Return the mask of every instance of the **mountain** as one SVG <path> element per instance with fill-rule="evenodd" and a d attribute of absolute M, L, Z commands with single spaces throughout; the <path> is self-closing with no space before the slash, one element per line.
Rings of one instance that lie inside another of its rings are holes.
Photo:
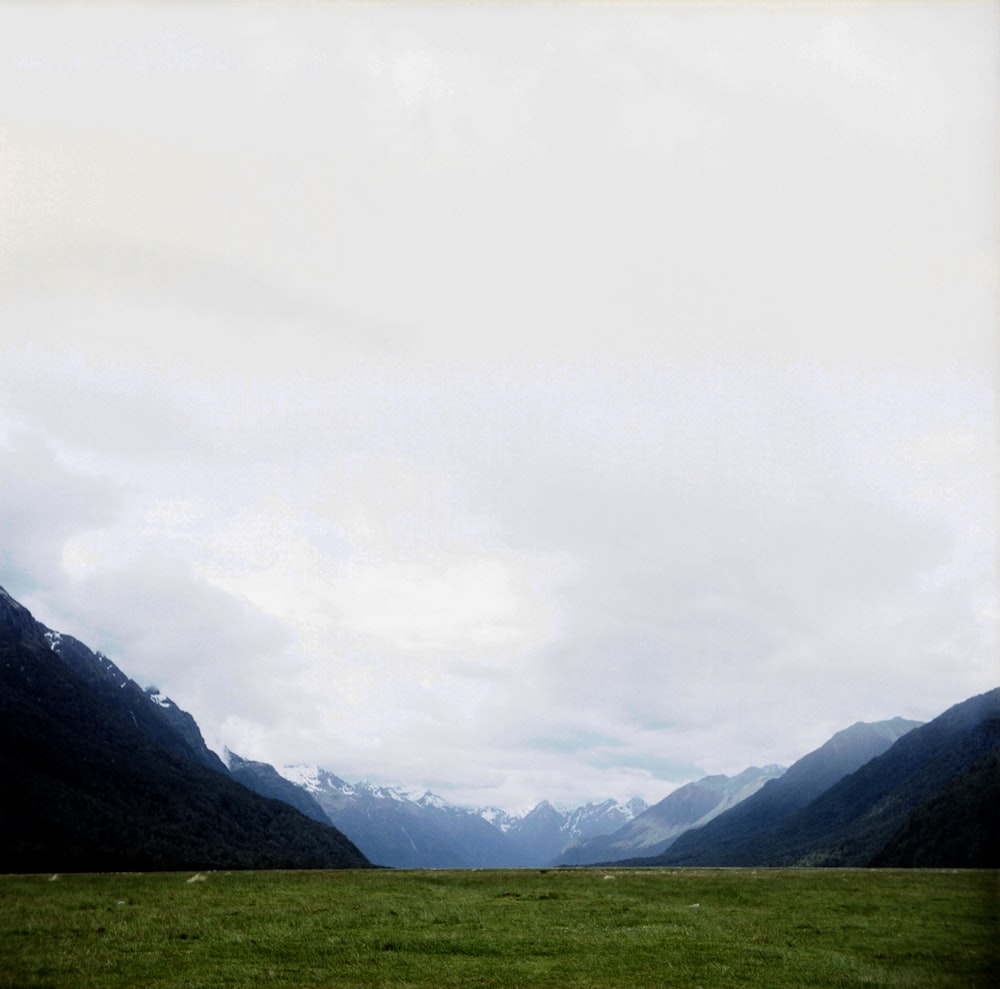
<path fill-rule="evenodd" d="M 996 857 L 996 805 L 994 757 L 1000 747 L 1000 688 L 953 706 L 932 721 L 901 734 L 893 744 L 807 802 L 791 809 L 773 800 L 771 806 L 751 807 L 791 775 L 797 764 L 781 779 L 765 786 L 757 795 L 700 829 L 684 835 L 662 855 L 641 861 L 647 865 L 864 866 L 919 860 L 926 865 L 945 865 L 966 853 L 956 853 L 947 831 L 965 831 L 980 849 L 977 861 L 990 860 L 992 868 L 1000 864 Z M 972 822 L 964 820 L 963 812 L 976 817 Z"/>
<path fill-rule="evenodd" d="M 417 799 L 397 788 L 360 783 L 351 784 L 324 769 L 311 766 L 292 766 L 281 769 L 282 775 L 310 795 L 336 827 L 352 838 L 370 860 L 378 864 L 399 868 L 436 868 L 511 867 L 517 864 L 514 848 L 502 833 L 474 812 L 455 807 L 429 793 Z"/>
<path fill-rule="evenodd" d="M 751 767 L 736 776 L 714 775 L 686 784 L 637 816 L 616 831 L 576 843 L 563 851 L 559 857 L 559 863 L 565 865 L 582 865 L 610 862 L 640 855 L 655 855 L 665 850 L 684 832 L 701 826 L 754 794 L 770 780 L 780 777 L 785 771 L 783 766 L 770 765 L 763 768 Z"/>
<path fill-rule="evenodd" d="M 914 868 L 1000 868 L 1000 750 L 994 750 L 942 789 L 919 804 L 870 863 L 874 867 Z"/>
<path fill-rule="evenodd" d="M 285 778 L 313 796 L 332 823 L 349 836 L 374 863 L 400 868 L 510 868 L 548 865 L 568 844 L 616 829 L 646 808 L 640 799 L 624 805 L 612 800 L 560 811 L 545 800 L 526 815 L 513 815 L 496 808 L 472 809 L 458 807 L 429 792 L 417 798 L 398 788 L 347 782 L 328 771 L 314 766 L 290 766 L 279 770 Z"/>
<path fill-rule="evenodd" d="M 476 809 L 476 813 L 498 830 L 505 833 L 520 819 L 520 815 L 512 814 L 500 808 L 490 806 Z"/>
<path fill-rule="evenodd" d="M 515 868 L 523 865 L 516 847 L 504 833 L 491 825 L 474 810 L 453 806 L 434 794 L 426 793 L 417 800 L 427 819 L 432 821 L 455 849 L 461 849 L 463 858 L 471 867 L 486 868 Z"/>
<path fill-rule="evenodd" d="M 563 852 L 577 843 L 616 831 L 647 808 L 643 800 L 635 798 L 624 804 L 612 799 L 561 810 L 544 800 L 523 816 L 507 815 L 500 819 L 504 832 L 517 850 L 519 864 L 526 867 L 551 865 L 560 860 Z M 493 810 L 482 812 L 495 815 Z"/>
<path fill-rule="evenodd" d="M 145 690 L 146 697 L 158 710 L 159 715 L 187 744 L 191 757 L 194 761 L 218 772 L 226 772 L 227 768 L 217 754 L 208 748 L 194 718 L 187 712 L 178 707 L 170 698 L 165 696 L 155 687 L 150 687 Z"/>
<path fill-rule="evenodd" d="M 557 813 L 543 826 L 541 808 L 523 818 L 455 807 L 429 793 L 417 799 L 394 788 L 348 783 L 323 770 L 282 774 L 269 765 L 230 753 L 228 766 L 208 748 L 194 719 L 153 686 L 144 691 L 109 659 L 72 637 L 44 627 L 0 588 L 0 690 L 0 772 L 4 772 L 5 800 L 0 816 L 0 863 L 13 869 L 311 867 L 380 864 L 412 868 L 510 867 L 547 862 L 551 855 L 574 840 L 617 827 L 634 812 L 611 801 Z"/>
<path fill-rule="evenodd" d="M 708 777 L 681 788 L 650 809 L 638 800 L 623 805 L 611 800 L 563 810 L 544 800 L 525 815 L 455 807 L 430 792 L 417 798 L 396 788 L 347 783 L 326 770 L 304 767 L 282 770 L 229 753 L 229 767 L 207 747 L 194 719 L 153 687 L 144 691 L 107 657 L 43 625 L 0 587 L 0 778 L 5 783 L 0 811 L 0 871 L 361 867 L 373 862 L 410 868 L 542 866 L 557 861 L 620 860 L 620 853 L 664 849 L 651 857 L 624 859 L 637 865 L 726 865 L 1000 867 L 1000 689 L 969 699 L 924 725 L 902 719 L 850 726 L 782 773 L 779 766 L 748 770 L 734 778 Z"/>
<path fill-rule="evenodd" d="M 41 623 L 35 623 L 35 634 L 40 631 L 49 648 L 92 690 L 119 705 L 126 705 L 134 724 L 155 741 L 178 756 L 217 771 L 225 772 L 225 767 L 217 755 L 208 749 L 194 719 L 154 688 L 144 691 L 101 652 L 94 652 L 74 637 L 49 629 Z"/>
<path fill-rule="evenodd" d="M 925 801 L 943 797 L 963 776 L 1000 749 L 1000 688 L 960 703 L 898 741 L 892 748 L 837 784 L 792 819 L 754 852 L 780 864 L 831 866 L 867 866 L 878 860 L 882 851 Z M 964 826 L 957 806 L 952 808 L 952 827 Z M 928 864 L 945 865 L 945 861 L 933 861 Z"/>
<path fill-rule="evenodd" d="M 571 840 L 562 832 L 566 821 L 566 815 L 560 812 L 547 800 L 543 800 L 528 813 L 512 822 L 506 833 L 509 838 L 517 845 L 523 857 L 523 864 L 527 866 L 539 866 L 548 865 Z"/>
<path fill-rule="evenodd" d="M 325 824 L 331 824 L 330 820 L 317 801 L 308 792 L 281 776 L 274 767 L 266 763 L 244 759 L 235 753 L 228 751 L 228 771 L 230 776 L 252 791 L 262 796 L 283 801 L 313 820 Z"/>
<path fill-rule="evenodd" d="M 620 828 L 648 809 L 647 804 L 640 798 L 634 797 L 623 804 L 611 798 L 600 803 L 588 803 L 567 812 L 566 824 L 563 829 L 566 835 L 574 844 L 608 834 Z"/>
<path fill-rule="evenodd" d="M 875 723 L 857 723 L 837 733 L 819 748 L 797 761 L 782 775 L 765 783 L 756 793 L 702 826 L 681 834 L 655 861 L 704 865 L 743 865 L 744 847 L 758 835 L 772 831 L 840 780 L 886 750 L 898 739 L 918 726 L 918 722 L 896 719 Z"/>
<path fill-rule="evenodd" d="M 73 638 L 47 629 L 0 587 L 0 778 L 5 786 L 0 813 L 0 872 L 239 868 L 331 868 L 368 866 L 363 854 L 335 828 L 312 821 L 283 802 L 261 798 L 228 776 L 222 763 L 206 747 L 192 720 L 155 691 L 145 692 L 106 657 Z"/>

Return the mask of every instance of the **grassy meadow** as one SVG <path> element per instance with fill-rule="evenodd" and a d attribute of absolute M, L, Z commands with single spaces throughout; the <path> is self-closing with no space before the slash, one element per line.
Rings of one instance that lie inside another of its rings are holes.
<path fill-rule="evenodd" d="M 140 987 L 419 987 L 642 987 L 801 989 L 809 987 L 984 987 L 998 985 L 997 872 L 825 870 L 587 870 L 408 872 L 386 871 L 162 873 L 0 877 L 0 988 L 5 989 Z"/>

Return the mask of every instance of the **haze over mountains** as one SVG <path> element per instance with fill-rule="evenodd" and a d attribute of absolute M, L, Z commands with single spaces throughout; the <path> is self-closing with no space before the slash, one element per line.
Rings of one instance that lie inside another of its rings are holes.
<path fill-rule="evenodd" d="M 984 866 L 1000 864 L 1000 781 L 995 760 L 1000 743 L 1000 688 L 953 706 L 929 723 L 916 727 L 900 719 L 874 726 L 853 726 L 795 764 L 787 773 L 726 814 L 682 836 L 661 855 L 631 862 L 647 865 L 776 866 L 856 866 L 878 864 L 913 865 L 922 855 L 939 865 Z M 939 804 L 945 791 L 956 799 L 953 815 L 944 814 Z M 844 752 L 857 768 L 834 780 Z M 951 842 L 931 833 L 930 820 L 952 836 Z M 982 810 L 969 817 L 958 810 L 962 805 Z M 925 844 L 907 839 L 923 830 Z M 928 850 L 932 843 L 939 849 L 936 855 Z"/>
<path fill-rule="evenodd" d="M 666 849 L 679 835 L 692 828 L 697 828 L 752 795 L 767 782 L 782 775 L 785 767 L 773 765 L 762 768 L 751 767 L 734 777 L 715 775 L 684 785 L 616 831 L 575 843 L 558 857 L 561 864 L 582 865 L 606 862 L 638 854 L 653 855 Z"/>
<path fill-rule="evenodd" d="M 837 733 L 820 748 L 800 759 L 779 778 L 761 781 L 761 788 L 738 806 L 734 806 L 717 822 L 701 821 L 697 833 L 715 836 L 709 841 L 711 864 L 727 864 L 728 836 L 734 834 L 741 835 L 748 831 L 763 831 L 807 805 L 844 777 L 887 749 L 907 732 L 917 727 L 920 723 L 897 718 L 890 721 L 872 724 L 858 723 Z M 657 851 L 665 853 L 668 846 L 664 846 Z"/>
<path fill-rule="evenodd" d="M 12 871 L 175 868 L 360 867 L 370 863 L 413 868 L 524 867 L 618 861 L 638 865 L 901 865 L 997 866 L 1000 862 L 1000 688 L 967 700 L 924 725 L 902 719 L 852 725 L 789 767 L 752 767 L 733 777 L 711 776 L 682 786 L 654 805 L 610 800 L 562 810 L 543 800 L 528 814 L 456 807 L 429 792 L 417 797 L 396 788 L 348 782 L 314 765 L 277 768 L 227 752 L 225 761 L 207 747 L 194 719 L 154 688 L 142 689 L 107 658 L 70 636 L 47 629 L 0 587 L 0 766 L 6 794 L 0 817 L 0 868 Z"/>
<path fill-rule="evenodd" d="M 35 621 L 28 611 L 0 588 L 0 768 L 6 787 L 0 822 L 0 867 L 15 870 L 137 868 L 331 867 L 376 864 L 403 867 L 518 866 L 544 864 L 573 841 L 616 828 L 645 807 L 640 800 L 622 806 L 613 800 L 560 812 L 544 801 L 528 815 L 513 815 L 492 807 L 477 811 L 455 807 L 429 793 L 415 799 L 396 788 L 347 783 L 325 770 L 296 767 L 283 770 L 227 752 L 225 761 L 207 747 L 195 720 L 154 687 L 143 690 L 104 655 Z M 364 849 L 344 836 L 346 830 L 360 836 Z"/>
<path fill-rule="evenodd" d="M 624 804 L 612 800 L 561 810 L 544 800 L 525 815 L 511 814 L 499 808 L 460 808 L 434 794 L 412 795 L 398 788 L 346 782 L 327 770 L 306 766 L 282 768 L 281 774 L 314 797 L 332 822 L 346 833 L 357 836 L 359 846 L 372 861 L 404 868 L 520 867 L 548 865 L 574 842 L 616 830 L 646 808 L 644 802 L 636 799 Z"/>

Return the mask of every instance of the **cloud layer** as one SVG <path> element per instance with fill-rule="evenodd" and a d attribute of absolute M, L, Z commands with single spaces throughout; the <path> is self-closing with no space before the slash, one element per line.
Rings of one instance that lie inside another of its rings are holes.
<path fill-rule="evenodd" d="M 930 716 L 996 681 L 996 201 L 998 56 L 995 7 L 973 4 L 923 9 L 442 8 L 162 9 L 47 18 L 21 7 L 0 46 L 2 181 L 0 204 L 0 362 L 0 581 L 49 624 L 86 640 L 193 712 L 214 744 L 273 762 L 315 761 L 343 776 L 431 787 L 456 800 L 524 808 L 539 798 L 660 797 L 695 775 L 793 760 L 854 719 Z"/>

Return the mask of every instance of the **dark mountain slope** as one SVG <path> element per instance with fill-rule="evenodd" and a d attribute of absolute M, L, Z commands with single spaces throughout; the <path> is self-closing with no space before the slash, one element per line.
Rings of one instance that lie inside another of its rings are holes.
<path fill-rule="evenodd" d="M 858 723 L 837 733 L 822 746 L 797 761 L 779 778 L 770 781 L 754 794 L 701 827 L 685 832 L 661 855 L 653 861 L 697 865 L 742 865 L 746 854 L 743 848 L 758 835 L 770 833 L 841 779 L 887 749 L 898 739 L 917 726 L 917 722 L 897 718 L 879 723 Z M 643 859 L 643 863 L 652 864 L 651 860 Z"/>
<path fill-rule="evenodd" d="M 146 697 L 155 706 L 158 716 L 182 739 L 186 742 L 194 760 L 217 772 L 226 772 L 227 769 L 217 754 L 208 748 L 197 724 L 191 715 L 177 706 L 174 702 L 160 693 L 156 688 L 150 687 L 145 690 Z"/>
<path fill-rule="evenodd" d="M 324 824 L 331 824 L 330 820 L 314 797 L 280 775 L 274 767 L 266 763 L 243 759 L 235 753 L 229 752 L 229 774 L 236 780 L 254 792 L 262 796 L 283 801 L 297 809 L 311 819 Z"/>
<path fill-rule="evenodd" d="M 878 867 L 913 868 L 1000 868 L 1000 750 L 995 749 L 947 786 L 920 804 L 873 859 L 871 865 Z"/>
<path fill-rule="evenodd" d="M 217 755 L 208 749 L 194 719 L 154 689 L 144 691 L 101 652 L 94 652 L 74 637 L 50 630 L 39 623 L 38 627 L 50 649 L 71 668 L 92 691 L 117 710 L 127 713 L 137 727 L 164 748 L 183 758 L 219 772 L 226 772 L 226 768 Z"/>
<path fill-rule="evenodd" d="M 173 731 L 144 692 L 105 658 L 93 655 L 99 666 L 87 663 L 87 648 L 76 642 L 66 647 L 24 609 L 0 588 L 0 775 L 5 785 L 0 817 L 0 871 L 343 867 L 368 865 L 362 854 L 338 830 L 315 823 L 284 803 L 260 798 L 230 778 L 205 766 L 187 739 Z"/>
<path fill-rule="evenodd" d="M 903 735 L 887 750 L 832 786 L 804 807 L 765 828 L 749 832 L 722 832 L 727 841 L 714 851 L 697 832 L 688 833 L 663 855 L 644 862 L 657 865 L 866 866 L 877 860 L 881 852 L 919 806 L 955 782 L 1000 746 L 1000 688 L 955 705 L 936 719 Z M 739 806 L 700 830 L 706 832 L 740 810 Z M 685 843 L 685 838 L 698 835 L 700 842 Z"/>
<path fill-rule="evenodd" d="M 832 866 L 861 866 L 870 864 L 921 803 L 936 795 L 1000 746 L 1000 688 L 954 706 L 937 718 L 899 740 L 890 750 L 868 763 L 821 796 L 767 840 L 752 849 L 755 857 L 765 856 L 769 863 Z"/>

